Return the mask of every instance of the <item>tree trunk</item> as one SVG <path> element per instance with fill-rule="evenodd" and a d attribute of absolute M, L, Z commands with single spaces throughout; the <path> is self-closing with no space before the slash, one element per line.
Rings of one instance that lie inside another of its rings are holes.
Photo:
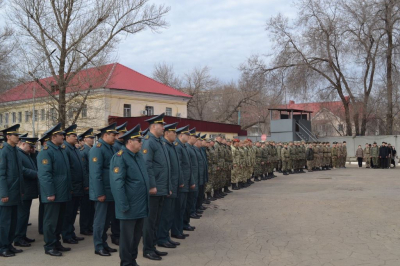
<path fill-rule="evenodd" d="M 387 37 L 388 39 L 386 55 L 386 68 L 387 74 L 386 78 L 387 86 L 387 104 L 386 125 L 386 135 L 393 135 L 393 101 L 392 96 L 393 92 L 392 69 L 392 65 L 393 43 L 393 36 L 392 13 L 393 5 L 391 0 L 386 5 L 386 11 L 385 9 L 386 14 L 385 23 Z"/>
<path fill-rule="evenodd" d="M 367 116 L 367 111 L 369 95 L 365 95 L 364 97 L 363 106 L 362 114 L 361 129 L 361 135 L 364 136 L 366 135 Z"/>

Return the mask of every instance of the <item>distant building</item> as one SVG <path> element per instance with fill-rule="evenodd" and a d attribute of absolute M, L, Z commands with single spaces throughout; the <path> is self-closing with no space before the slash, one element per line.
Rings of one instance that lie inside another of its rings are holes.
<path fill-rule="evenodd" d="M 67 118 L 70 123 L 76 115 L 82 99 L 90 89 L 85 105 L 82 110 L 77 121 L 79 133 L 90 127 L 99 128 L 107 125 L 110 116 L 126 117 L 141 116 L 150 116 L 165 112 L 168 117 L 187 118 L 187 104 L 191 96 L 173 88 L 160 83 L 129 68 L 118 63 L 114 63 L 95 68 L 86 69 L 78 73 L 67 89 Z M 56 123 L 57 119 L 56 105 L 53 97 L 58 97 L 58 90 L 53 78 L 49 77 L 39 80 L 52 90 L 50 94 L 33 81 L 18 86 L 0 94 L 0 129 L 16 123 L 21 123 L 20 132 L 32 134 L 34 127 L 37 136 L 41 136 L 43 132 Z"/>

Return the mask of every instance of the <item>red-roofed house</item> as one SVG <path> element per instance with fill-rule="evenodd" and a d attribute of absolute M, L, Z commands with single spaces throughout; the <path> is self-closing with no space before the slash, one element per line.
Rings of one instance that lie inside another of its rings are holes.
<path fill-rule="evenodd" d="M 171 87 L 167 86 L 118 63 L 114 63 L 95 68 L 91 68 L 81 71 L 71 80 L 70 85 L 67 89 L 67 108 L 68 120 L 72 121 L 80 102 L 86 92 L 90 90 L 86 105 L 77 121 L 80 131 L 90 127 L 98 128 L 107 125 L 109 116 L 127 117 L 151 115 L 165 112 L 169 116 L 187 118 L 187 103 L 191 96 Z M 34 127 L 36 135 L 40 135 L 58 120 L 53 97 L 57 97 L 58 91 L 53 78 L 39 79 L 46 87 L 51 88 L 51 95 L 34 81 L 22 84 L 5 92 L 0 95 L 0 128 L 17 123 L 21 124 L 20 132 L 27 132 L 31 135 Z"/>

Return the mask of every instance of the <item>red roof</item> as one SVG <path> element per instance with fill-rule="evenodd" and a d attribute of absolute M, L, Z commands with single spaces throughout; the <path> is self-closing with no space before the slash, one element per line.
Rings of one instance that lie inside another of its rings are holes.
<path fill-rule="evenodd" d="M 67 93 L 75 92 L 79 91 L 86 90 L 90 87 L 95 89 L 98 88 L 104 88 L 142 92 L 147 93 L 168 95 L 191 98 L 192 97 L 178 90 L 163 84 L 118 63 L 114 63 L 112 64 L 104 65 L 97 68 L 90 68 L 79 72 L 71 81 L 67 89 Z M 6 102 L 30 99 L 33 98 L 33 92 L 35 88 L 35 98 L 46 97 L 50 95 L 35 82 L 31 81 L 8 90 L 0 95 L 0 102 Z M 53 77 L 50 77 L 39 80 L 50 90 L 51 85 L 56 83 Z"/>
<path fill-rule="evenodd" d="M 219 123 L 206 121 L 197 120 L 185 118 L 182 118 L 166 116 L 164 118 L 165 123 L 169 124 L 173 123 L 178 122 L 178 128 L 185 126 L 189 124 L 191 128 L 196 127 L 196 132 L 204 132 L 227 133 L 236 133 L 240 136 L 247 136 L 247 131 L 241 129 L 241 125 Z M 149 125 L 147 121 L 144 121 L 154 116 L 129 117 L 121 117 L 109 116 L 109 123 L 113 123 L 115 122 L 119 125 L 127 122 L 127 128 L 130 129 L 140 123 L 142 130 L 147 129 Z"/>

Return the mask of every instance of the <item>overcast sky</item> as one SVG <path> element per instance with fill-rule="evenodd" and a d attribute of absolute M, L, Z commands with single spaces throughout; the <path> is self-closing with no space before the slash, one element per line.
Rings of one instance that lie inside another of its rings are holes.
<path fill-rule="evenodd" d="M 196 67 L 210 66 L 213 75 L 223 81 L 237 80 L 239 75 L 238 66 L 253 54 L 265 54 L 270 50 L 270 45 L 265 27 L 267 19 L 281 12 L 288 16 L 294 16 L 293 0 L 167 0 L 150 0 L 151 3 L 160 4 L 164 3 L 171 7 L 171 11 L 167 14 L 166 18 L 170 26 L 159 33 L 154 33 L 147 31 L 130 36 L 122 41 L 118 49 L 117 58 L 118 62 L 146 75 L 151 76 L 155 65 L 159 62 L 165 62 L 173 65 L 176 73 L 180 75 Z"/>

